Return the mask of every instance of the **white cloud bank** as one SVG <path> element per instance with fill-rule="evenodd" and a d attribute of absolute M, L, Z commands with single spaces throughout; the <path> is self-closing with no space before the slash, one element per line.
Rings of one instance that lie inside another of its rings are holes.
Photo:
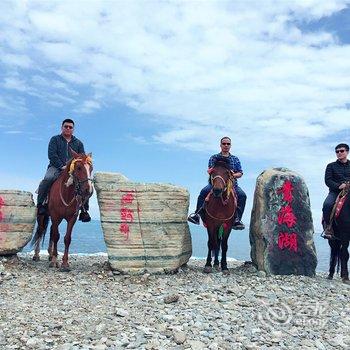
<path fill-rule="evenodd" d="M 302 0 L 298 1 L 239 1 L 235 2 L 173 1 L 168 2 L 144 1 L 49 1 L 0 2 L 0 59 L 7 72 L 0 85 L 7 94 L 0 101 L 6 107 L 13 91 L 36 96 L 53 105 L 70 105 L 76 112 L 93 113 L 115 101 L 122 102 L 140 112 L 154 116 L 167 127 L 167 131 L 153 136 L 156 141 L 196 150 L 213 151 L 217 146 L 217 139 L 224 134 L 233 135 L 236 153 L 252 160 L 280 160 L 305 174 L 316 197 L 325 165 L 330 158 L 330 148 L 337 140 L 338 133 L 349 129 L 350 46 L 340 44 L 334 33 L 302 31 L 299 24 L 318 20 L 342 10 L 348 5 L 348 1 L 334 1 Z"/>

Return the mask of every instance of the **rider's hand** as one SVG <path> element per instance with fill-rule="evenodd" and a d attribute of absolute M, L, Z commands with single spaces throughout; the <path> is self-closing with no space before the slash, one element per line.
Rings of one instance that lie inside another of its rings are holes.
<path fill-rule="evenodd" d="M 338 188 L 341 190 L 345 188 L 347 185 L 344 183 L 342 183 Z"/>
<path fill-rule="evenodd" d="M 66 165 L 60 168 L 63 170 L 66 169 Z"/>

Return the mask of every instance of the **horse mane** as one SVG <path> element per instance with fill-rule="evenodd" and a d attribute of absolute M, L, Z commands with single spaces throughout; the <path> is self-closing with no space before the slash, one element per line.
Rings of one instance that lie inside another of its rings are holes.
<path fill-rule="evenodd" d="M 220 166 L 225 168 L 229 170 L 230 170 L 230 166 L 229 161 L 226 157 L 221 156 L 217 158 L 214 164 L 214 167 Z"/>

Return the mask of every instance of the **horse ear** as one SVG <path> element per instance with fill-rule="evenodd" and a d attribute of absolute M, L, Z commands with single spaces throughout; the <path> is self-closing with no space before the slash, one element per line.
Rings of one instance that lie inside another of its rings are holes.
<path fill-rule="evenodd" d="M 72 155 L 74 158 L 78 158 L 79 156 L 79 154 L 75 152 L 71 147 L 70 150 L 70 151 Z"/>
<path fill-rule="evenodd" d="M 92 158 L 92 152 L 91 152 L 87 154 L 87 158 L 88 157 Z"/>

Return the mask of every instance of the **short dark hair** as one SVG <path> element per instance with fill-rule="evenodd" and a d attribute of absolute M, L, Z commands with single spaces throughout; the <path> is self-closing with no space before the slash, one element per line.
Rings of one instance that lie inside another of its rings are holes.
<path fill-rule="evenodd" d="M 63 119 L 62 126 L 66 123 L 72 123 L 74 126 L 74 121 L 71 119 L 65 119 L 64 121 Z"/>
<path fill-rule="evenodd" d="M 229 139 L 231 143 L 231 138 L 227 136 L 223 137 L 222 137 L 220 141 L 221 144 L 224 139 Z"/>
<path fill-rule="evenodd" d="M 349 145 L 348 145 L 344 143 L 342 143 L 338 144 L 335 148 L 335 150 L 342 148 L 345 148 L 348 153 L 349 149 Z"/>

